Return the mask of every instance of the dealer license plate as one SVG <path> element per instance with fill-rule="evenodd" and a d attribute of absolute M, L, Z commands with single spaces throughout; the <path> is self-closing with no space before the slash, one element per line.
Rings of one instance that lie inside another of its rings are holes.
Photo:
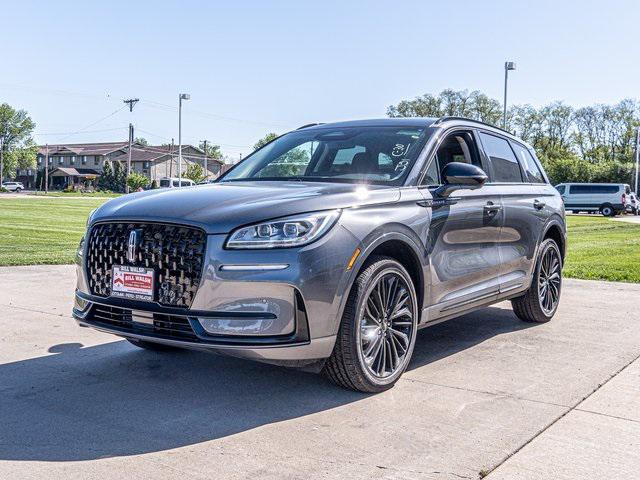
<path fill-rule="evenodd" d="M 153 301 L 154 297 L 154 270 L 150 268 L 114 265 L 112 272 L 112 285 L 111 294 L 113 296 L 135 300 L 148 301 Z"/>

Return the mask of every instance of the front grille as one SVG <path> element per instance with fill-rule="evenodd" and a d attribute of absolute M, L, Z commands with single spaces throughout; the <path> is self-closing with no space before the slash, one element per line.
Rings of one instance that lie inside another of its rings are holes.
<path fill-rule="evenodd" d="M 159 303 L 166 306 L 190 308 L 201 279 L 205 253 L 206 235 L 202 230 L 196 228 L 166 224 L 144 223 L 106 223 L 94 225 L 89 233 L 86 261 L 89 285 L 92 294 L 101 297 L 111 296 L 112 266 L 119 265 L 154 268 L 156 275 L 154 298 Z M 134 261 L 130 262 L 127 258 L 129 236 L 132 230 L 137 230 L 140 235 L 136 250 Z"/>
<path fill-rule="evenodd" d="M 96 304 L 91 310 L 86 318 L 89 322 L 111 326 L 123 331 L 179 340 L 199 341 L 188 321 L 187 317 L 175 315 L 155 314 L 148 313 L 153 316 L 153 325 L 141 324 L 133 321 L 132 310 L 117 307 L 105 306 Z"/>

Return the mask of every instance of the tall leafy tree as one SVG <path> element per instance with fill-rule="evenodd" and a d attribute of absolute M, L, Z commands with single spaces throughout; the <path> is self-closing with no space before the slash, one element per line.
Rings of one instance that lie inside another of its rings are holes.
<path fill-rule="evenodd" d="M 470 118 L 493 124 L 499 124 L 502 115 L 501 104 L 497 101 L 478 91 L 460 90 L 446 89 L 436 96 L 429 93 L 411 100 L 405 100 L 388 107 L 387 114 L 391 117 L 429 117 L 458 116 Z"/>
<path fill-rule="evenodd" d="M 261 148 L 268 143 L 276 139 L 279 135 L 275 133 L 272 132 L 267 134 L 262 138 L 256 142 L 254 146 L 254 150 Z"/>
<path fill-rule="evenodd" d="M 33 144 L 32 135 L 35 125 L 25 110 L 17 110 L 6 103 L 0 104 L 0 147 L 2 150 L 4 176 L 14 175 L 16 167 L 23 168 L 29 168 L 35 166 L 35 154 L 31 159 L 30 155 Z"/>
<path fill-rule="evenodd" d="M 203 141 L 199 143 L 199 148 L 206 153 L 207 157 L 210 158 L 221 161 L 223 160 L 223 154 L 219 145 L 212 144 L 211 142 L 207 141 L 205 149 L 205 142 Z"/>
<path fill-rule="evenodd" d="M 533 146 L 554 183 L 566 181 L 605 182 L 632 182 L 636 129 L 640 124 L 640 108 L 637 100 L 625 99 L 614 105 L 597 104 L 576 109 L 561 102 L 553 102 L 538 108 L 528 105 L 515 105 L 510 107 L 507 113 L 507 129 Z M 447 89 L 436 95 L 428 94 L 390 106 L 387 112 L 390 117 L 422 116 L 427 117 L 439 117 L 449 115 L 461 116 L 484 121 L 491 124 L 501 124 L 501 103 L 481 93 Z"/>

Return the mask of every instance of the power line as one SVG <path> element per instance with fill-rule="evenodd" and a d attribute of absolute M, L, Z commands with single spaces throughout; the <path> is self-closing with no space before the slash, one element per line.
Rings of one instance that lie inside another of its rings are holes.
<path fill-rule="evenodd" d="M 123 130 L 123 127 L 114 128 L 95 130 L 84 130 L 81 132 L 48 132 L 44 133 L 34 132 L 34 135 L 41 136 L 52 136 L 67 135 L 69 136 L 77 134 L 99 133 Z"/>
<path fill-rule="evenodd" d="M 249 145 L 241 145 L 229 144 L 213 141 L 212 140 L 211 144 L 227 147 L 240 148 L 251 148 L 251 146 Z M 170 138 L 142 129 L 138 127 L 137 130 L 140 132 L 147 133 L 145 134 L 151 135 L 160 139 L 166 140 L 170 140 Z"/>
<path fill-rule="evenodd" d="M 99 119 L 99 120 L 95 121 L 76 131 L 70 133 L 66 136 L 58 140 L 58 142 L 62 142 L 62 141 L 70 136 L 83 132 L 87 129 L 111 117 L 125 108 L 127 106 L 123 106 L 108 115 Z"/>
<path fill-rule="evenodd" d="M 216 118 L 222 120 L 258 125 L 265 126 L 283 128 L 290 128 L 290 125 L 279 122 L 266 122 L 244 119 L 217 114 L 195 109 L 189 109 L 189 113 L 199 115 L 205 117 Z M 162 103 L 149 100 L 142 100 L 142 103 L 152 107 L 173 111 L 177 110 L 177 107 Z"/>

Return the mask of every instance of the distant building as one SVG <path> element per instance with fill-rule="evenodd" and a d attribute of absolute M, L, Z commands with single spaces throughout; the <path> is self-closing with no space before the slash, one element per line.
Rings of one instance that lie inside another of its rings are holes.
<path fill-rule="evenodd" d="M 38 148 L 36 169 L 18 170 L 17 180 L 22 182 L 27 189 L 40 188 L 42 185 L 36 185 L 38 171 L 44 172 L 48 152 L 49 182 L 51 188 L 63 188 L 70 185 L 90 184 L 95 186 L 97 180 L 101 176 L 106 162 L 120 162 L 125 169 L 128 158 L 128 142 L 108 142 L 104 143 L 66 144 L 42 146 Z M 151 181 L 178 175 L 178 146 L 146 146 L 135 143 L 132 148 L 131 171 L 146 175 Z M 204 167 L 204 151 L 190 145 L 182 145 L 182 174 L 186 173 L 189 164 L 197 163 Z M 209 178 L 218 177 L 222 166 L 222 162 L 207 157 L 207 166 Z"/>

